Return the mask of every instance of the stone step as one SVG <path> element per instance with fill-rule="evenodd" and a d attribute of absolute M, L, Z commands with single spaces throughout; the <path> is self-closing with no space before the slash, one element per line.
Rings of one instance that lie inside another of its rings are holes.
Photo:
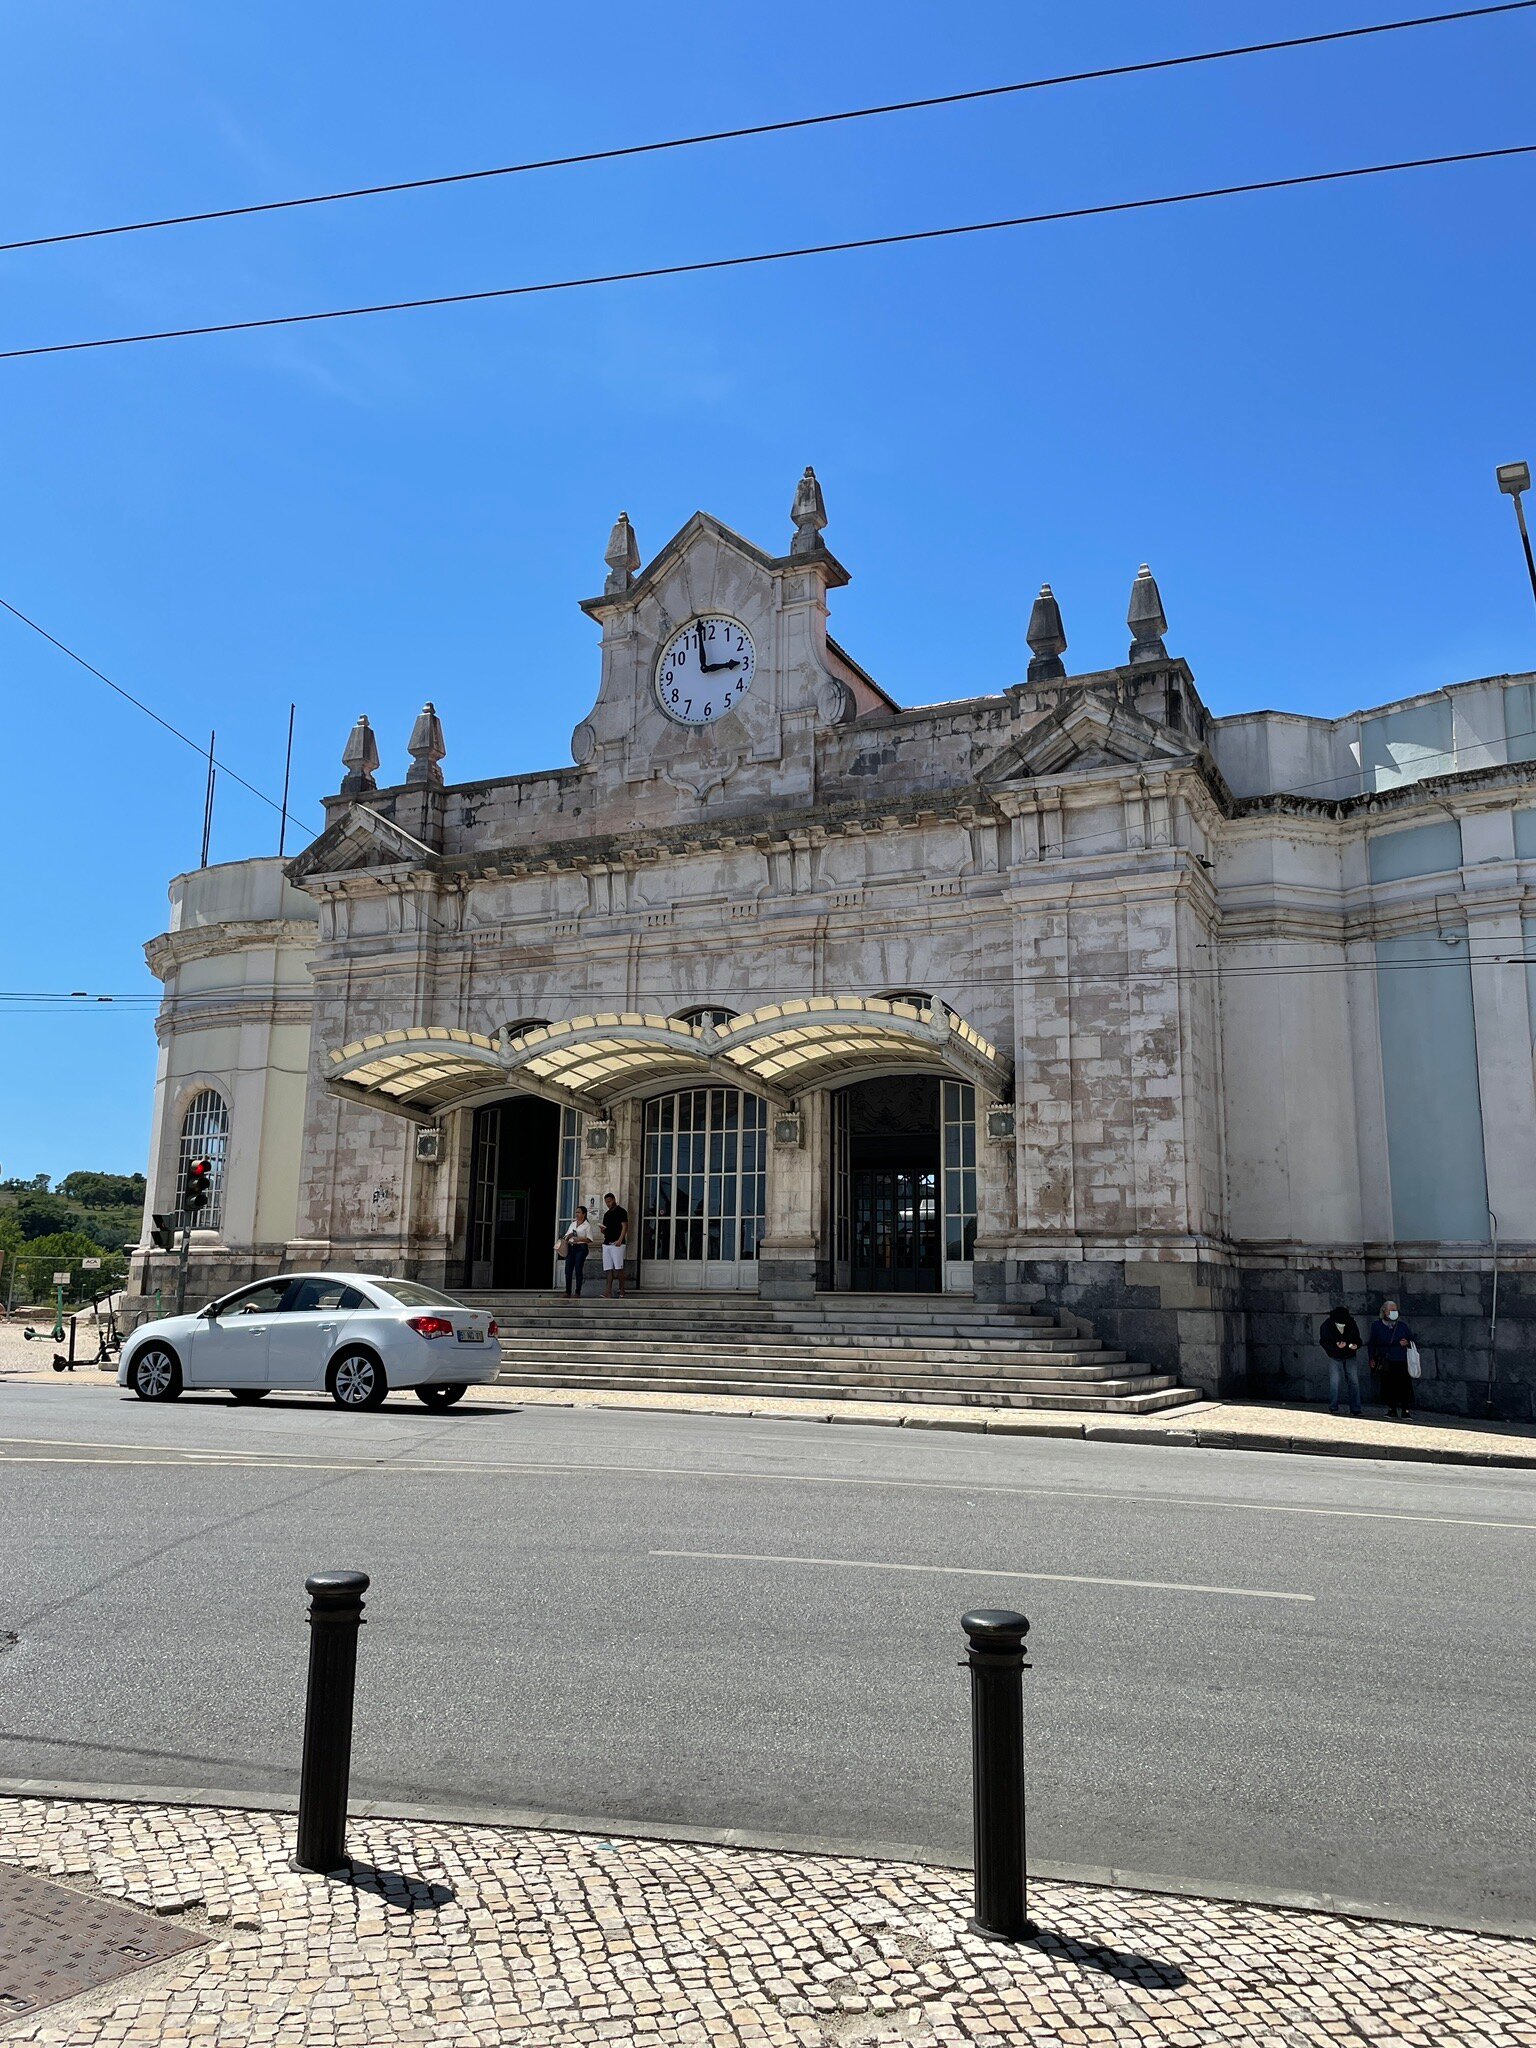
<path fill-rule="evenodd" d="M 531 1338 L 518 1333 L 500 1338 L 504 1360 L 574 1357 L 586 1363 L 606 1362 L 619 1357 L 691 1363 L 701 1358 L 747 1367 L 759 1362 L 823 1364 L 850 1371 L 912 1370 L 925 1368 L 1014 1370 L 1035 1367 L 1093 1370 L 1123 1365 L 1128 1357 L 1124 1351 L 1105 1349 L 1094 1340 L 1050 1346 L 979 1346 L 965 1350 L 935 1345 L 897 1349 L 881 1344 L 833 1347 L 814 1343 L 721 1343 L 708 1334 L 688 1343 L 625 1335 L 587 1339 L 583 1333 L 564 1332 Z"/>
<path fill-rule="evenodd" d="M 1014 1381 L 1090 1388 L 1110 1380 L 1145 1380 L 1153 1369 L 1133 1362 L 1104 1366 L 1061 1366 L 1042 1364 L 1014 1367 L 983 1361 L 921 1364 L 907 1367 L 834 1365 L 830 1362 L 790 1357 L 770 1357 L 747 1361 L 700 1352 L 690 1357 L 659 1358 L 623 1353 L 598 1359 L 575 1350 L 537 1356 L 504 1356 L 501 1370 L 529 1374 L 567 1370 L 614 1374 L 700 1372 L 744 1377 L 783 1376 L 833 1380 L 852 1385 L 899 1385 L 918 1382 L 959 1383 L 982 1378 L 1005 1385 Z"/>
<path fill-rule="evenodd" d="M 566 1340 L 574 1335 L 590 1341 L 736 1344 L 805 1345 L 841 1350 L 864 1348 L 902 1350 L 911 1348 L 1046 1349 L 1099 1346 L 1098 1336 L 1073 1334 L 1055 1325 L 1019 1330 L 986 1331 L 896 1328 L 864 1329 L 822 1329 L 772 1325 L 713 1325 L 705 1323 L 655 1323 L 643 1318 L 591 1320 L 573 1316 L 530 1321 L 496 1319 L 501 1336 L 522 1341 Z"/>
<path fill-rule="evenodd" d="M 1025 1390 L 1010 1384 L 999 1389 L 944 1386 L 890 1389 L 850 1387 L 846 1382 L 771 1381 L 714 1376 L 685 1379 L 674 1375 L 637 1376 L 619 1381 L 602 1373 L 563 1372 L 532 1377 L 504 1372 L 498 1384 L 542 1390 L 594 1391 L 800 1399 L 822 1403 L 841 1400 L 886 1401 L 914 1404 L 1124 1414 L 1148 1414 L 1188 1404 L 1200 1396 L 1169 1381 L 1151 1385 L 1139 1381 L 1138 1390 L 1114 1393 L 1097 1389 L 1092 1393 Z"/>
<path fill-rule="evenodd" d="M 635 1306 L 622 1315 L 591 1316 L 576 1307 L 536 1315 L 497 1313 L 495 1318 L 503 1332 L 560 1332 L 575 1328 L 606 1332 L 626 1329 L 640 1334 L 707 1333 L 713 1339 L 794 1338 L 843 1344 L 864 1342 L 999 1341 L 1047 1341 L 1066 1336 L 1055 1322 L 1044 1318 L 1022 1323 L 978 1324 L 942 1322 L 843 1322 L 790 1319 L 714 1319 L 673 1315 L 659 1318 Z"/>
<path fill-rule="evenodd" d="M 1038 1308 L 969 1304 L 962 1296 L 834 1295 L 779 1301 L 742 1294 L 723 1296 L 651 1295 L 631 1289 L 623 1298 L 609 1298 L 592 1285 L 580 1297 L 568 1298 L 559 1292 L 508 1296 L 462 1290 L 460 1297 L 469 1305 L 514 1319 L 551 1312 L 622 1316 L 639 1314 L 676 1319 L 705 1319 L 836 1322 L 861 1327 L 883 1321 L 948 1322 L 1005 1327 L 1051 1323 L 1055 1318 Z"/>
<path fill-rule="evenodd" d="M 691 1365 L 658 1366 L 634 1360 L 604 1361 L 600 1366 L 581 1360 L 565 1360 L 537 1366 L 514 1362 L 503 1368 L 502 1378 L 512 1376 L 526 1382 L 573 1375 L 616 1385 L 663 1377 L 681 1385 L 728 1379 L 767 1388 L 789 1382 L 863 1390 L 869 1398 L 902 1397 L 910 1387 L 931 1391 L 949 1388 L 960 1391 L 1120 1394 L 1163 1390 L 1178 1384 L 1171 1377 L 1146 1371 L 1126 1373 L 1107 1372 L 1068 1381 L 1048 1373 L 905 1373 L 897 1375 L 850 1375 L 794 1365 L 740 1368 L 724 1362 L 701 1361 Z"/>

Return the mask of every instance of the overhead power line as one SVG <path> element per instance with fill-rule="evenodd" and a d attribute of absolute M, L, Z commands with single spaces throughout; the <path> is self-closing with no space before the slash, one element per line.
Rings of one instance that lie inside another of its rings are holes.
<path fill-rule="evenodd" d="M 736 140 L 749 139 L 990 100 L 1083 83 L 1096 82 L 1337 43 L 1529 10 L 1536 0 L 1503 0 L 1495 4 L 1082 70 L 935 95 L 454 172 L 41 235 L 0 243 L 0 253 L 24 250 L 511 177 L 522 174 L 604 163 Z"/>
<path fill-rule="evenodd" d="M 208 762 L 281 815 L 285 809 L 276 800 L 247 780 L 225 762 L 212 755 L 208 746 L 186 734 L 140 698 L 120 685 L 81 655 L 7 600 L 0 596 L 0 607 L 153 721 L 196 753 L 201 761 Z M 294 816 L 290 805 L 285 815 Z"/>
<path fill-rule="evenodd" d="M 1536 155 L 1536 142 L 1352 167 L 973 222 L 673 264 L 422 297 L 228 321 L 0 350 L 0 362 L 177 339 L 270 329 L 413 310 L 535 296 L 608 285 L 731 270 L 821 256 L 943 240 L 1007 230 L 1177 206 L 1202 201 L 1334 183 L 1414 170 Z"/>
<path fill-rule="evenodd" d="M 1536 965 L 1536 955 L 1480 951 L 1459 937 L 1439 956 L 1422 960 L 1375 959 L 1305 961 L 1221 962 L 1206 966 L 1151 968 L 1096 973 L 1077 971 L 1013 975 L 945 976 L 942 986 L 951 990 L 1134 986 L 1152 983 L 1204 983 L 1238 979 L 1257 979 Z M 242 983 L 225 989 L 180 996 L 151 991 L 106 995 L 87 992 L 0 992 L 0 1012 L 41 1014 L 65 1008 L 114 1008 L 124 1012 L 163 1008 L 179 1015 L 252 1001 L 318 1002 L 319 992 L 284 983 Z M 585 999 L 627 1005 L 640 1001 L 676 999 L 675 987 L 648 991 L 585 989 Z M 773 984 L 754 979 L 753 994 L 766 998 L 806 995 L 804 982 Z M 888 983 L 840 983 L 836 993 L 851 995 L 883 994 Z M 1296 939 L 1277 942 L 1317 946 L 1335 941 Z M 516 1000 L 539 1001 L 539 994 L 521 990 Z M 1266 942 L 1239 939 L 1225 942 L 1236 946 Z M 1431 937 L 1429 927 L 1408 935 Z"/>

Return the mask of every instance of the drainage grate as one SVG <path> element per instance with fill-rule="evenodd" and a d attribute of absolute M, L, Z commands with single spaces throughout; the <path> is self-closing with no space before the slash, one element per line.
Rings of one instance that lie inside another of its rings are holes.
<path fill-rule="evenodd" d="M 206 1938 L 184 1926 L 167 1925 L 132 1907 L 57 1885 L 11 1865 L 0 1863 L 0 2021 L 6 2022 L 102 1986 L 149 1965 L 204 1945 Z"/>

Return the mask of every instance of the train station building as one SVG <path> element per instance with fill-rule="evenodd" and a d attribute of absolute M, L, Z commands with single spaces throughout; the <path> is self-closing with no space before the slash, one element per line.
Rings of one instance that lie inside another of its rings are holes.
<path fill-rule="evenodd" d="M 939 1294 L 1049 1306 L 1206 1393 L 1315 1390 L 1317 1321 L 1337 1299 L 1363 1317 L 1396 1292 L 1427 1351 L 1425 1405 L 1475 1411 L 1493 1384 L 1504 1413 L 1532 1413 L 1531 1316 L 1536 1307 L 1536 677 L 1472 680 L 1332 720 L 1264 709 L 1213 719 L 1170 636 L 1152 573 L 1131 574 L 1125 661 L 1072 674 L 1063 618 L 1048 588 L 1028 612 L 1028 672 L 986 694 L 903 709 L 832 634 L 836 595 L 850 575 L 826 544 L 822 491 L 808 470 L 777 552 L 699 512 L 647 562 L 621 516 L 591 598 L 596 682 L 564 767 L 445 776 L 444 722 L 427 706 L 387 775 L 366 717 L 347 738 L 324 832 L 293 860 L 244 860 L 179 877 L 149 962 L 164 985 L 149 1208 L 174 1211 L 191 1158 L 216 1161 L 216 1199 L 193 1238 L 194 1291 L 293 1266 L 398 1271 L 454 1289 L 550 1289 L 554 1242 L 576 1204 L 615 1191 L 631 1216 L 631 1278 L 644 1294 Z M 163 1284 L 166 1261 L 142 1251 L 137 1284 Z"/>

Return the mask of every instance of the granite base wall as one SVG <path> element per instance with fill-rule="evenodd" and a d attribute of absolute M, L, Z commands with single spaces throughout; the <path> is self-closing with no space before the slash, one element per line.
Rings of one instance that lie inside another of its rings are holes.
<path fill-rule="evenodd" d="M 1318 1326 L 1335 1303 L 1347 1303 L 1364 1333 L 1386 1295 L 1396 1297 L 1420 1344 L 1424 1372 L 1415 1389 L 1418 1407 L 1426 1411 L 1523 1421 L 1536 1420 L 1536 1271 L 1505 1271 L 1498 1279 L 1498 1320 L 1491 1339 L 1492 1273 L 1419 1266 L 1408 1269 L 1354 1265 L 1279 1268 L 1236 1260 L 1232 1265 L 1121 1260 L 1010 1260 L 1005 1293 L 1011 1301 L 1036 1301 L 1053 1313 L 1078 1320 L 1106 1343 L 1210 1396 L 1326 1402 L 1329 1365 L 1317 1342 Z M 1362 1394 L 1368 1406 L 1381 1402 L 1377 1379 L 1362 1366 Z"/>
<path fill-rule="evenodd" d="M 1110 1260 L 1010 1260 L 1007 1295 L 1017 1302 L 1035 1301 L 1064 1320 L 1075 1319 L 1110 1347 L 1213 1397 L 1243 1393 L 1247 1380 L 1239 1274 L 1231 1267 L 1214 1263 Z"/>
<path fill-rule="evenodd" d="M 1365 1335 L 1385 1296 L 1395 1296 L 1420 1345 L 1424 1373 L 1415 1389 L 1417 1406 L 1428 1411 L 1523 1421 L 1536 1420 L 1536 1273 L 1517 1271 L 1499 1275 L 1497 1325 L 1490 1344 L 1493 1283 L 1492 1273 L 1430 1268 L 1408 1270 L 1354 1266 L 1296 1271 L 1247 1268 L 1243 1274 L 1243 1303 L 1247 1338 L 1248 1392 L 1257 1399 L 1326 1400 L 1329 1365 L 1317 1342 L 1318 1326 L 1336 1302 L 1347 1305 Z M 1379 1386 L 1362 1365 L 1362 1393 L 1368 1405 L 1380 1401 Z"/>

